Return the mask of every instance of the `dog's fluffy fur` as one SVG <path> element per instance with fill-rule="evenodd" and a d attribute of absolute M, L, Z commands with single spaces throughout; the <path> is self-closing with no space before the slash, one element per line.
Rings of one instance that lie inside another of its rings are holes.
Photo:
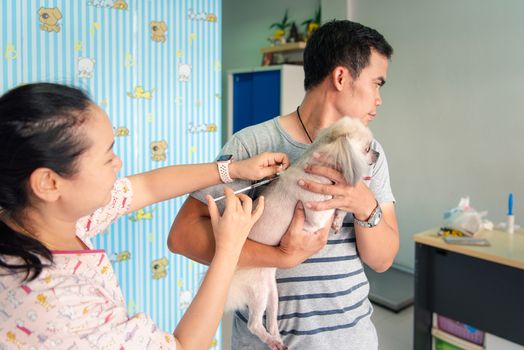
<path fill-rule="evenodd" d="M 319 163 L 333 167 L 340 171 L 349 184 L 355 184 L 365 176 L 369 165 L 375 161 L 377 154 L 369 148 L 373 138 L 371 132 L 360 120 L 345 116 L 330 127 L 323 130 L 305 154 L 304 154 L 274 182 L 263 191 L 265 198 L 265 207 L 263 215 L 254 226 L 249 235 L 250 239 L 269 245 L 277 245 L 286 231 L 291 221 L 297 201 L 305 202 L 329 200 L 332 196 L 315 193 L 302 189 L 297 183 L 300 178 L 323 183 L 331 183 L 329 179 L 303 172 L 305 165 Z M 282 341 L 277 324 L 278 295 L 275 277 L 276 268 L 251 268 L 238 270 L 235 274 L 230 290 L 226 309 L 231 310 L 244 309 L 247 305 L 249 312 L 248 328 L 273 350 L 282 350 L 286 348 Z M 333 214 L 335 210 L 315 211 L 305 208 L 304 230 L 313 233 L 324 227 Z M 337 210 L 333 226 L 336 231 L 340 229 L 345 213 Z M 267 331 L 262 323 L 264 311 L 267 311 Z M 320 159 L 313 156 L 316 154 L 320 155 Z"/>

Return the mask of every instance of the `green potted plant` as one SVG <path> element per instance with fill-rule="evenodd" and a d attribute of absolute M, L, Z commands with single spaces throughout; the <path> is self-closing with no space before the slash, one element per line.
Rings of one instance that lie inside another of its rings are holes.
<path fill-rule="evenodd" d="M 307 41 L 313 32 L 320 26 L 321 18 L 321 9 L 320 4 L 313 18 L 308 19 L 303 22 L 302 21 L 302 25 L 305 25 L 305 40 Z"/>
<path fill-rule="evenodd" d="M 285 36 L 286 30 L 291 24 L 288 20 L 288 9 L 286 9 L 284 16 L 281 22 L 276 22 L 272 24 L 271 23 L 270 29 L 276 28 L 276 29 L 273 35 L 273 42 L 277 44 L 282 44 L 286 42 L 286 40 Z"/>

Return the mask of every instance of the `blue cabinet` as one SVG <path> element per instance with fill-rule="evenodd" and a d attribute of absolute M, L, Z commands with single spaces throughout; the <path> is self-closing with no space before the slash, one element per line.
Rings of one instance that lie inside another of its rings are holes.
<path fill-rule="evenodd" d="M 260 123 L 269 119 L 292 112 L 301 102 L 304 96 L 303 81 L 303 66 L 282 65 L 248 70 L 238 70 L 230 71 L 228 76 L 229 80 L 228 128 L 228 136 L 248 126 Z"/>
<path fill-rule="evenodd" d="M 279 115 L 280 111 L 280 71 L 263 71 L 254 73 L 238 73 L 234 75 L 233 92 L 234 99 L 233 102 L 233 109 L 235 118 L 233 118 L 233 133 L 234 133 L 248 126 L 264 121 L 273 116 Z"/>

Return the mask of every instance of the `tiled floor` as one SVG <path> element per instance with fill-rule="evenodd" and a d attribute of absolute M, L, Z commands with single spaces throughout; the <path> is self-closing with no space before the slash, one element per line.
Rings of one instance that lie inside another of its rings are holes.
<path fill-rule="evenodd" d="M 377 330 L 379 342 L 379 350 L 409 350 L 413 349 L 413 305 L 397 313 L 388 310 L 375 304 L 374 305 L 374 312 L 372 316 L 372 320 Z"/>

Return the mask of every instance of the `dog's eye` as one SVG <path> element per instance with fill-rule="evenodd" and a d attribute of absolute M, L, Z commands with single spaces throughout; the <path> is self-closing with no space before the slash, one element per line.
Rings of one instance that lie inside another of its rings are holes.
<path fill-rule="evenodd" d="M 42 17 L 44 19 L 48 19 L 49 17 L 50 16 L 46 13 L 47 14 L 43 14 Z"/>
<path fill-rule="evenodd" d="M 152 27 L 153 31 L 157 31 L 158 27 L 156 26 L 154 26 Z"/>
<path fill-rule="evenodd" d="M 158 146 L 153 146 L 152 149 L 154 151 L 158 151 Z"/>

